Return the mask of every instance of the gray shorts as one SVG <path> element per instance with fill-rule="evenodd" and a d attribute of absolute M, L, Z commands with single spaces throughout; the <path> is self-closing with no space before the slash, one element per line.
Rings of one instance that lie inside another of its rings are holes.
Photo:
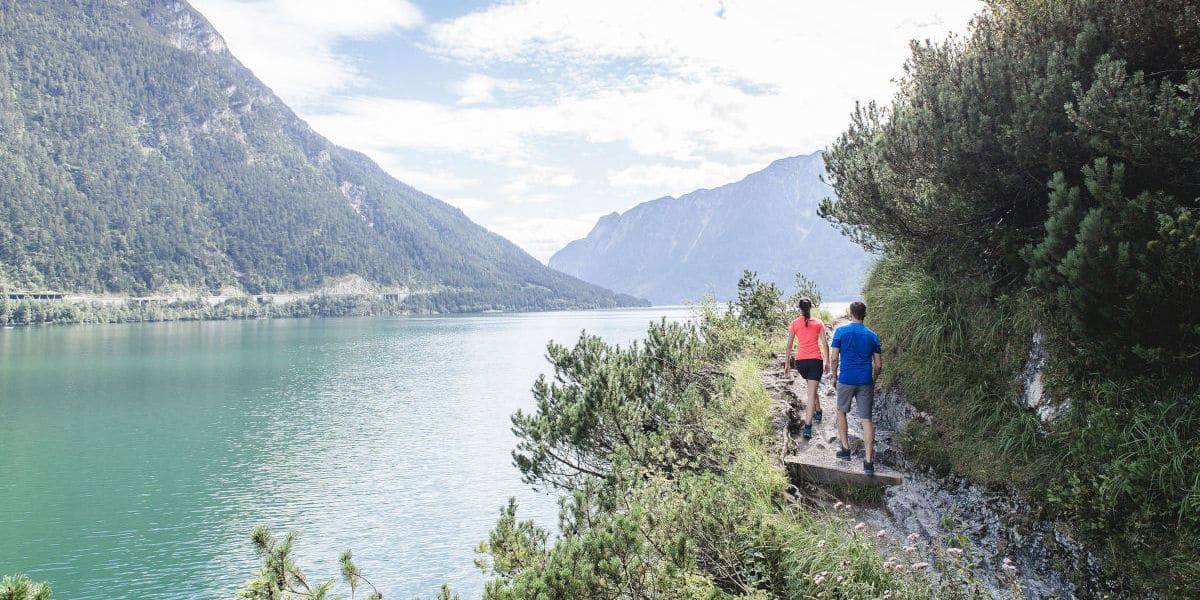
<path fill-rule="evenodd" d="M 837 398 L 837 406 L 839 411 L 850 414 L 852 399 L 856 406 L 855 415 L 861 419 L 872 419 L 874 392 L 874 383 L 857 385 L 839 383 L 836 390 Z"/>

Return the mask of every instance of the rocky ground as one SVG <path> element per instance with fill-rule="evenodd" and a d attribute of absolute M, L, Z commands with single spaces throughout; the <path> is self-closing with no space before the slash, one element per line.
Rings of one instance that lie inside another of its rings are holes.
<path fill-rule="evenodd" d="M 939 477 L 910 463 L 895 436 L 910 419 L 929 419 L 893 390 L 877 396 L 874 415 L 877 428 L 875 461 L 877 468 L 894 469 L 903 481 L 887 487 L 881 494 L 861 493 L 800 480 L 795 471 L 791 471 L 796 501 L 828 507 L 845 506 L 838 499 L 853 496 L 862 500 L 848 502 L 853 519 L 866 523 L 872 530 L 886 532 L 880 539 L 882 561 L 911 539 L 924 540 L 923 548 L 963 547 L 963 562 L 995 597 L 1060 598 L 1112 597 L 1115 582 L 1101 581 L 1098 563 L 1058 525 L 1038 517 L 1040 510 L 1009 489 L 989 490 L 952 477 Z M 805 383 L 794 376 L 785 379 L 782 352 L 760 373 L 761 382 L 775 400 L 775 450 L 780 467 L 806 453 L 825 452 L 832 456 L 836 449 L 836 402 L 829 375 L 820 384 L 817 395 L 824 413 L 823 422 L 815 425 L 813 439 L 805 442 L 800 434 L 804 413 Z M 843 468 L 862 473 L 861 427 L 853 416 L 849 421 L 849 434 L 857 456 Z"/>

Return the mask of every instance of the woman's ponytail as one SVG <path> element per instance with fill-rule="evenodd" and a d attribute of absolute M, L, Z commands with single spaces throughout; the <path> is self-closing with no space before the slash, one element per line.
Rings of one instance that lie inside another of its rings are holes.
<path fill-rule="evenodd" d="M 807 328 L 811 317 L 812 300 L 807 297 L 802 297 L 797 304 L 803 315 L 805 328 Z"/>

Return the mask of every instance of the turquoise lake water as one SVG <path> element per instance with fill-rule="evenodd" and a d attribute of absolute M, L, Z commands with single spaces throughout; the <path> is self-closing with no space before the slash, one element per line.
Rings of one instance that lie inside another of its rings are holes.
<path fill-rule="evenodd" d="M 500 506 L 515 495 L 522 506 L 518 514 L 553 529 L 557 512 L 555 498 L 529 490 L 511 463 L 510 414 L 534 406 L 529 389 L 537 375 L 549 370 L 543 354 L 547 340 L 573 344 L 582 329 L 623 345 L 643 336 L 650 320 L 687 318 L 686 308 L 645 309 L 433 317 L 239 321 L 44 327 L 0 330 L 0 574 L 23 573 L 51 583 L 56 599 L 175 598 L 231 598 L 259 565 L 247 537 L 255 525 L 299 532 L 296 557 L 312 581 L 337 577 L 337 554 L 352 548 L 357 562 L 388 599 L 433 595 L 444 581 L 465 598 L 479 597 L 485 577 L 473 565 L 474 549 L 495 523 Z"/>

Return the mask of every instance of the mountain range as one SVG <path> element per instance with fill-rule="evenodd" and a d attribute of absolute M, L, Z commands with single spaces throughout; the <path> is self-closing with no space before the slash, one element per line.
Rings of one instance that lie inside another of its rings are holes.
<path fill-rule="evenodd" d="M 820 199 L 834 195 L 832 189 L 821 179 L 825 169 L 820 152 L 814 154 L 781 159 L 737 182 L 715 188 L 698 190 L 676 198 L 666 197 L 639 204 L 622 214 L 613 213 L 601 218 L 586 238 L 571 242 L 550 259 L 549 266 L 596 284 L 662 304 L 691 302 L 711 293 L 717 300 L 735 299 L 737 282 L 744 269 L 755 270 L 761 280 L 776 283 L 786 294 L 794 291 L 798 272 L 814 282 L 825 300 L 849 300 L 858 297 L 871 256 L 816 214 Z"/>
<path fill-rule="evenodd" d="M 311 129 L 230 53 L 222 38 L 198 12 L 181 0 L 0 0 L 0 275 L 0 287 L 143 296 L 174 285 L 216 293 L 230 288 L 253 294 L 318 288 L 329 280 L 354 274 L 381 288 L 425 291 L 414 296 L 432 310 L 530 309 L 627 305 L 641 303 L 547 268 L 512 243 L 470 221 L 461 211 L 394 179 L 363 154 L 334 145 Z"/>

